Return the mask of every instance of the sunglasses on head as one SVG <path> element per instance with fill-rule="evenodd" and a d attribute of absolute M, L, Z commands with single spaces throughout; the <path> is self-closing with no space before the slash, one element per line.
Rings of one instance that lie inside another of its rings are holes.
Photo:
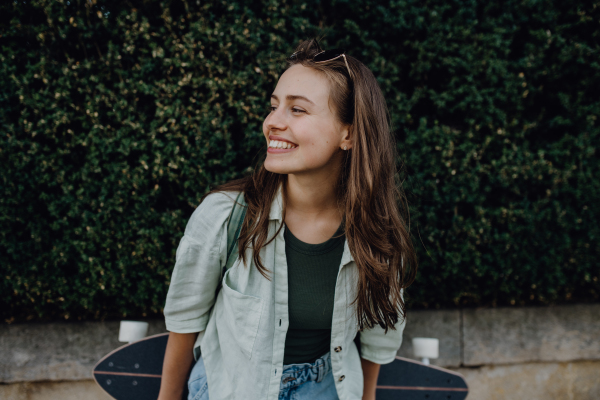
<path fill-rule="evenodd" d="M 350 69 L 345 55 L 345 51 L 341 49 L 334 49 L 332 50 L 328 50 L 322 51 L 316 54 L 311 60 L 315 63 L 323 63 L 327 62 L 332 61 L 341 57 L 343 57 L 350 77 L 351 75 Z M 295 60 L 300 53 L 304 51 L 303 49 L 292 54 L 289 58 L 291 60 Z"/>

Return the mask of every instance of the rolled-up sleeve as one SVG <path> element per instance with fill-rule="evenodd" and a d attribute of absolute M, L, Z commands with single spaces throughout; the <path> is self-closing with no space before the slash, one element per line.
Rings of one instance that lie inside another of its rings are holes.
<path fill-rule="evenodd" d="M 361 358 L 365 359 L 374 363 L 381 364 L 386 364 L 390 363 L 394 360 L 399 349 L 402 343 L 402 337 L 405 324 L 405 318 L 399 317 L 398 322 L 394 325 L 396 330 L 388 329 L 387 334 L 378 324 L 371 329 L 360 331 L 361 354 Z"/>
<path fill-rule="evenodd" d="M 227 229 L 226 224 L 233 202 L 231 193 L 216 193 L 207 196 L 191 216 L 177 250 L 175 266 L 172 274 L 164 311 L 166 326 L 167 330 L 178 333 L 193 333 L 205 330 L 211 309 L 215 301 L 215 292 L 221 278 L 222 268 L 226 261 Z"/>

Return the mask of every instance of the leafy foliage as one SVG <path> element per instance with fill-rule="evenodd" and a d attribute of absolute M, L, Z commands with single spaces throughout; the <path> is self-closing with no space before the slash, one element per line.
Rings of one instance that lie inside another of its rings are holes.
<path fill-rule="evenodd" d="M 412 215 L 411 224 L 421 261 L 418 279 L 408 291 L 412 307 L 451 307 L 465 305 L 543 304 L 574 301 L 599 301 L 599 185 L 592 172 L 600 167 L 597 154 L 600 107 L 600 3 L 544 1 L 329 1 L 145 1 L 21 0 L 0 4 L 0 168 L 0 253 L 2 317 L 8 320 L 142 316 L 161 313 L 179 238 L 192 211 L 210 187 L 249 172 L 264 148 L 261 125 L 269 104 L 267 98 L 296 42 L 323 32 L 325 47 L 342 47 L 373 69 L 386 95 L 399 145 Z"/>

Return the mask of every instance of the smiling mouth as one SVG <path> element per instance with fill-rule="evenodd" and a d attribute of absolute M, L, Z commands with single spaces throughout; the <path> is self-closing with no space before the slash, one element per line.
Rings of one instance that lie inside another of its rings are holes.
<path fill-rule="evenodd" d="M 283 141 L 275 140 L 271 140 L 269 143 L 269 148 L 280 149 L 290 149 L 298 147 L 298 146 L 292 143 Z"/>

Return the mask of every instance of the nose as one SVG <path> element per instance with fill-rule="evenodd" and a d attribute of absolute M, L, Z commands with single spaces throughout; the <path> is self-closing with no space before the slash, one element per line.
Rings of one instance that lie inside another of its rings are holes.
<path fill-rule="evenodd" d="M 265 121 L 265 125 L 269 131 L 275 130 L 282 131 L 286 130 L 287 126 L 284 113 L 281 107 L 277 107 L 277 109 L 271 112 L 267 117 Z"/>

